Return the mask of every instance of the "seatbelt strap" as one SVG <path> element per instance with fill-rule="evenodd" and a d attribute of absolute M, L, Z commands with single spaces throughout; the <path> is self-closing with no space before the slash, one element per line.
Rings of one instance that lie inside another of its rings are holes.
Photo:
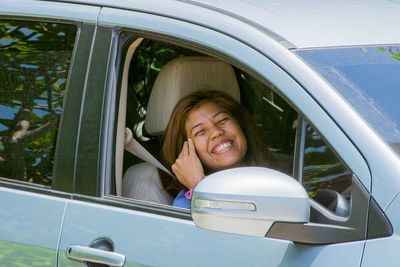
<path fill-rule="evenodd" d="M 148 163 L 149 163 L 165 172 L 171 176 L 176 177 L 163 165 L 150 153 L 136 140 L 133 137 L 132 131 L 128 128 L 125 128 L 125 135 L 124 148 L 132 154 Z"/>

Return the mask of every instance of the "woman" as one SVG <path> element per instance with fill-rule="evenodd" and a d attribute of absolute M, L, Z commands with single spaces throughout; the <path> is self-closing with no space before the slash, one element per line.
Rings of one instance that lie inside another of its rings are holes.
<path fill-rule="evenodd" d="M 217 171 L 240 166 L 265 166 L 272 160 L 267 148 L 261 155 L 260 146 L 256 140 L 251 116 L 247 110 L 243 107 L 232 97 L 220 91 L 210 90 L 203 90 L 187 95 L 178 102 L 173 111 L 165 134 L 161 158 L 165 166 L 169 167 L 176 176 L 178 181 L 161 174 L 164 187 L 167 191 L 177 196 L 174 201 L 174 206 L 186 208 L 190 208 L 191 191 L 205 176 Z"/>

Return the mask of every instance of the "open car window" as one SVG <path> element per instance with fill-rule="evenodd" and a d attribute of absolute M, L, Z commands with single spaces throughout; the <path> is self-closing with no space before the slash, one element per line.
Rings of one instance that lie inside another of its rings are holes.
<path fill-rule="evenodd" d="M 274 84 L 262 82 L 232 64 L 240 91 L 240 102 L 252 115 L 255 123 L 256 133 L 262 142 L 263 149 L 270 151 L 274 159 L 274 168 L 293 177 L 301 182 L 311 197 L 335 213 L 335 208 L 330 207 L 332 200 L 325 196 L 327 189 L 343 194 L 349 204 L 350 198 L 352 174 L 336 155 L 314 128 L 306 124 L 300 124 L 298 112 L 278 94 Z M 200 57 L 209 56 L 188 48 L 163 41 L 144 38 L 135 38 L 125 46 L 132 50 L 126 59 L 125 66 L 129 71 L 123 81 L 126 92 L 121 94 L 123 105 L 121 105 L 119 114 L 124 118 L 118 118 L 122 129 L 129 128 L 133 137 L 151 156 L 158 160 L 163 140 L 163 133 L 151 134 L 146 131 L 145 122 L 150 95 L 158 75 L 164 66 L 173 59 L 185 57 Z M 142 193 L 153 195 L 149 187 L 153 187 L 153 178 L 157 176 L 157 168 L 153 166 L 148 169 L 152 164 L 145 159 L 124 150 L 122 145 L 117 150 L 120 154 L 115 165 L 120 164 L 121 170 L 117 171 L 117 179 L 121 180 L 116 194 L 129 198 L 163 204 L 170 205 L 174 195 L 159 198 L 154 196 L 142 198 Z M 157 181 L 156 190 L 164 190 L 162 183 Z"/>

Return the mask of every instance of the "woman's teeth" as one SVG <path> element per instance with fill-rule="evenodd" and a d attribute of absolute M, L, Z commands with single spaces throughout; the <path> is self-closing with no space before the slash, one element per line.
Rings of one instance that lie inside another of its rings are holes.
<path fill-rule="evenodd" d="M 225 142 L 221 144 L 214 148 L 213 152 L 216 153 L 221 152 L 221 151 L 230 147 L 231 147 L 231 142 Z"/>

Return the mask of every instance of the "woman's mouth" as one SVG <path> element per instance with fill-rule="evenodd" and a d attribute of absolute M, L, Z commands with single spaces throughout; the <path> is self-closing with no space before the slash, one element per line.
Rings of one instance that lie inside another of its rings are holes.
<path fill-rule="evenodd" d="M 212 153 L 223 153 L 231 149 L 232 145 L 233 142 L 231 141 L 224 141 L 224 142 L 218 145 L 213 148 Z"/>

